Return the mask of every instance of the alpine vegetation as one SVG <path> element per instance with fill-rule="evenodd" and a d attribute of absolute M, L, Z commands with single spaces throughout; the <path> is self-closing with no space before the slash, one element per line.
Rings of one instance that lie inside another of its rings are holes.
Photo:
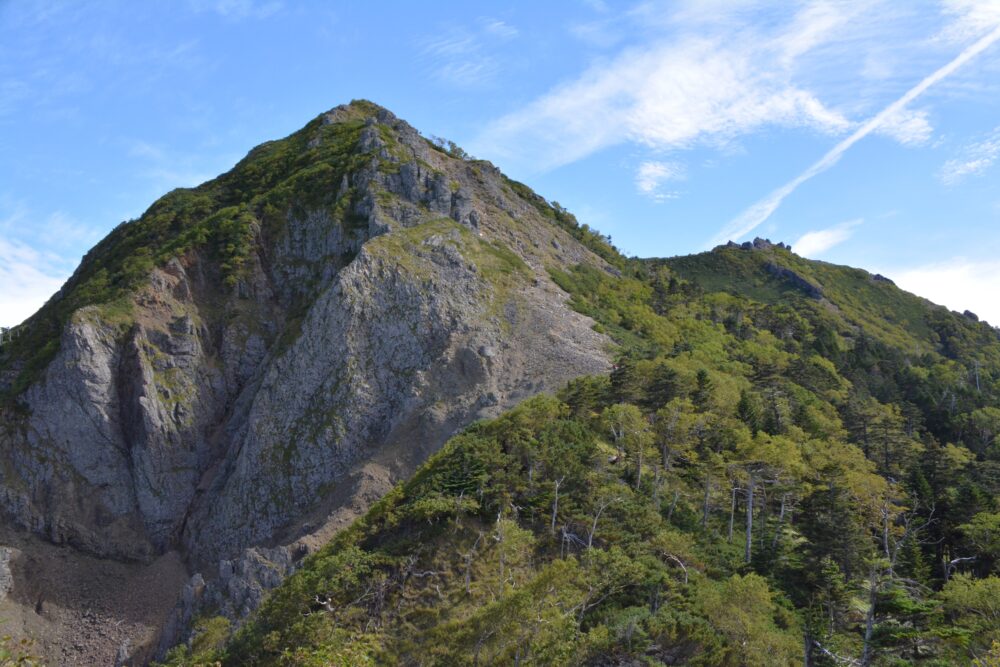
<path fill-rule="evenodd" d="M 195 188 L 174 190 L 100 241 L 61 290 L 34 316 L 0 340 L 0 507 L 4 514 L 0 585 L 12 590 L 0 607 L 52 663 L 203 665 L 903 665 L 1000 664 L 1000 334 L 970 313 L 958 314 L 901 290 L 884 276 L 802 258 L 784 244 L 762 240 L 669 259 L 630 259 L 564 209 L 447 141 L 430 141 L 393 114 L 365 100 L 325 112 L 291 136 L 256 147 L 230 171 Z"/>

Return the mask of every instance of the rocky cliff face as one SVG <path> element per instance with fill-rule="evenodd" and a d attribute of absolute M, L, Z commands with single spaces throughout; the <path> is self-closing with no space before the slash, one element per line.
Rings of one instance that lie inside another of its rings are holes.
<path fill-rule="evenodd" d="M 438 150 L 392 114 L 367 103 L 355 103 L 327 113 L 290 138 L 255 150 L 230 173 L 194 191 L 168 194 L 193 198 L 196 213 L 162 215 L 168 198 L 103 243 L 98 258 L 106 275 L 117 276 L 112 256 L 134 238 L 153 239 L 137 253 L 153 258 L 122 298 L 67 308 L 101 273 L 86 266 L 26 328 L 42 327 L 62 305 L 70 313 L 59 322 L 58 350 L 39 370 L 12 350 L 0 359 L 8 386 L 27 386 L 6 400 L 0 430 L 0 505 L 8 521 L 51 542 L 104 558 L 148 562 L 177 549 L 197 576 L 172 622 L 179 631 L 204 595 L 235 618 L 243 614 L 307 552 L 404 476 L 462 426 L 579 375 L 607 370 L 606 339 L 565 305 L 565 296 L 549 279 L 546 268 L 603 262 L 552 220 L 539 200 L 524 197 L 488 163 L 456 159 Z"/>

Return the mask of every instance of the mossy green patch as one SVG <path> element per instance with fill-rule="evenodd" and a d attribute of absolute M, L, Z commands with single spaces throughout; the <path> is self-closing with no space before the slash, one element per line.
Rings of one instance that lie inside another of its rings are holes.
<path fill-rule="evenodd" d="M 422 279 L 431 278 L 433 262 L 428 259 L 428 254 L 433 253 L 436 246 L 450 246 L 478 272 L 480 276 L 496 289 L 498 296 L 504 296 L 513 286 L 531 277 L 530 267 L 515 253 L 505 246 L 481 238 L 473 231 L 449 218 L 437 218 L 421 224 L 397 230 L 374 239 L 366 245 L 366 250 L 375 255 L 392 261 L 406 268 L 408 272 Z"/>

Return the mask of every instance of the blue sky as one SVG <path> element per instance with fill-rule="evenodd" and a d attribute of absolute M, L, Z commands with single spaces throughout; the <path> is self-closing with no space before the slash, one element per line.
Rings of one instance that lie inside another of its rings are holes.
<path fill-rule="evenodd" d="M 120 221 L 139 216 L 155 198 L 175 187 L 195 185 L 226 170 L 259 142 L 289 134 L 323 111 L 354 98 L 368 98 L 389 108 L 426 134 L 448 137 L 603 231 L 626 253 L 645 256 L 695 253 L 723 240 L 764 236 L 791 243 L 803 255 L 881 272 L 909 290 L 1000 324 L 1000 114 L 1000 0 L 767 2 L 728 0 L 615 3 L 599 0 L 495 3 L 329 2 L 300 3 L 287 0 L 177 0 L 170 2 L 0 2 L 0 325 L 22 321 L 61 285 L 85 251 Z"/>

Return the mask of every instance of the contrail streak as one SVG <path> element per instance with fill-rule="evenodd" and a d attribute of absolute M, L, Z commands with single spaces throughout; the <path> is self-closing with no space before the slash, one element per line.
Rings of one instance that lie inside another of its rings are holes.
<path fill-rule="evenodd" d="M 876 129 L 888 118 L 897 113 L 932 86 L 945 78 L 984 51 L 1000 38 L 1000 25 L 965 49 L 954 59 L 925 78 L 894 102 L 860 126 L 856 131 L 840 142 L 819 160 L 794 179 L 751 206 L 725 226 L 705 247 L 710 248 L 731 239 L 743 237 L 768 219 L 784 200 L 803 183 L 833 166 L 848 149 Z"/>

